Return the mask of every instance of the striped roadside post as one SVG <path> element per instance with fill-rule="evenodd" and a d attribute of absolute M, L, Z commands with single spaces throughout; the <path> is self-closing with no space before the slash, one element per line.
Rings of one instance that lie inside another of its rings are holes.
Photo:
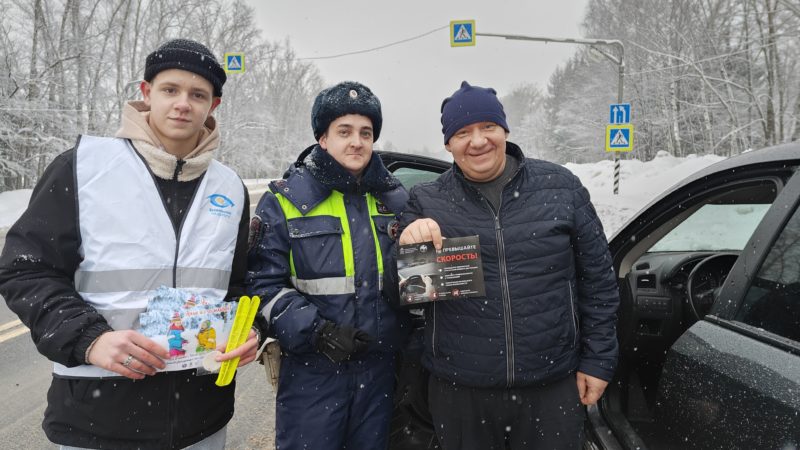
<path fill-rule="evenodd" d="M 628 123 L 630 110 L 630 104 L 611 105 L 610 109 L 612 114 L 611 124 L 607 125 L 605 136 L 605 148 L 606 152 L 614 152 L 614 158 L 613 189 L 613 194 L 617 195 L 619 191 L 620 163 L 619 152 L 628 152 L 632 150 L 633 146 L 633 140 L 634 128 L 632 124 Z M 615 113 L 619 108 L 625 111 L 624 115 Z"/>

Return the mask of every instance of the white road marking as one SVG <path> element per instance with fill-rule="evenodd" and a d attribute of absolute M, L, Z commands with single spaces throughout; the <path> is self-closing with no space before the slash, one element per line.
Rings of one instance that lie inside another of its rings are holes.
<path fill-rule="evenodd" d="M 0 344 L 15 337 L 28 333 L 29 329 L 23 325 L 20 320 L 17 320 L 1 325 L 0 326 L 0 331 L 11 330 L 0 335 Z"/>
<path fill-rule="evenodd" d="M 21 322 L 19 319 L 12 321 L 2 325 L 0 325 L 0 332 L 4 331 L 8 329 L 13 328 L 21 324 Z"/>

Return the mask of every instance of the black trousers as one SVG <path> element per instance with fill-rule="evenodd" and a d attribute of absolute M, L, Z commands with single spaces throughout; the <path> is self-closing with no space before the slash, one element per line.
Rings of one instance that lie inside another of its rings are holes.
<path fill-rule="evenodd" d="M 431 376 L 429 382 L 429 400 L 435 432 L 443 450 L 580 450 L 583 442 L 583 424 L 585 417 L 585 408 L 580 404 L 575 375 L 571 376 L 544 386 L 503 389 L 473 388 L 462 386 Z"/>

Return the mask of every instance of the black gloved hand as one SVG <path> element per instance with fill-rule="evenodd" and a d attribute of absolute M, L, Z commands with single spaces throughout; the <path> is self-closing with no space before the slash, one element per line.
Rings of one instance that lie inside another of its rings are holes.
<path fill-rule="evenodd" d="M 328 357 L 332 361 L 336 363 L 349 359 L 352 356 L 361 352 L 365 351 L 374 340 L 374 338 L 362 330 L 346 326 L 339 326 L 329 321 L 325 321 L 320 330 L 315 342 L 315 348 L 321 353 Z"/>

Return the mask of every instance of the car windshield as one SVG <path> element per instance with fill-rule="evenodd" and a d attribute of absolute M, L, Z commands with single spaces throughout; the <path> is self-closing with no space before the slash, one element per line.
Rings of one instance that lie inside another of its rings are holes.
<path fill-rule="evenodd" d="M 428 170 L 406 167 L 402 167 L 392 172 L 408 190 L 409 189 L 416 184 L 435 180 L 439 175 L 439 173 Z"/>
<path fill-rule="evenodd" d="M 729 250 L 738 251 L 742 250 L 762 218 L 769 208 L 771 204 L 706 204 L 666 235 L 650 248 L 648 252 L 710 251 L 718 251 Z"/>

